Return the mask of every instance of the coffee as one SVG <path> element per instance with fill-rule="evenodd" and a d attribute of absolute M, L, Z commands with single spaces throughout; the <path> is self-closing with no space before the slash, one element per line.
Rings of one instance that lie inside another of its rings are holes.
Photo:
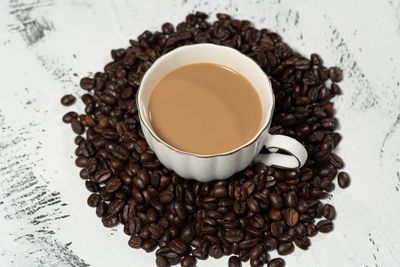
<path fill-rule="evenodd" d="M 249 81 L 240 74 L 224 66 L 208 63 L 199 63 L 182 66 L 172 71 L 163 77 L 156 85 L 150 97 L 149 106 L 150 121 L 154 130 L 159 137 L 167 143 L 180 150 L 197 154 L 205 155 L 228 152 L 244 144 L 254 137 L 261 125 L 262 113 L 261 102 L 257 92 Z"/>

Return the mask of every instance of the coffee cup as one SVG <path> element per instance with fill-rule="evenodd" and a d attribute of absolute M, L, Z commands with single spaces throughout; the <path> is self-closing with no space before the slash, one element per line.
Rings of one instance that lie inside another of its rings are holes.
<path fill-rule="evenodd" d="M 268 166 L 290 169 L 295 169 L 303 166 L 307 158 L 307 152 L 303 145 L 293 138 L 283 135 L 274 135 L 269 133 L 274 109 L 275 100 L 270 80 L 260 67 L 250 58 L 231 48 L 212 44 L 195 44 L 177 48 L 157 59 L 144 75 L 137 93 L 137 105 L 141 127 L 146 140 L 162 164 L 182 177 L 205 182 L 227 178 L 247 167 L 253 161 L 263 163 Z M 205 155 L 201 155 L 177 149 L 160 138 L 155 132 L 150 119 L 149 108 L 150 96 L 158 81 L 173 70 L 183 66 L 197 63 L 210 63 L 224 66 L 241 74 L 249 80 L 260 97 L 262 110 L 262 120 L 260 128 L 249 141 L 228 152 Z M 263 147 L 267 149 L 268 153 L 260 153 Z"/>

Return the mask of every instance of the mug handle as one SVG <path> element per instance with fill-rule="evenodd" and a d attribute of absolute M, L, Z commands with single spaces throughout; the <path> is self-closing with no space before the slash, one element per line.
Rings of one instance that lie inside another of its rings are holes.
<path fill-rule="evenodd" d="M 265 146 L 271 153 L 265 154 L 260 154 L 255 158 L 255 162 L 260 162 L 268 166 L 272 166 L 281 168 L 294 169 L 302 167 L 305 163 L 307 159 L 307 152 L 304 146 L 299 142 L 293 138 L 287 136 L 281 135 L 274 135 L 268 134 L 268 135 L 264 144 Z M 277 153 L 278 150 L 282 150 L 288 153 L 288 154 Z"/>

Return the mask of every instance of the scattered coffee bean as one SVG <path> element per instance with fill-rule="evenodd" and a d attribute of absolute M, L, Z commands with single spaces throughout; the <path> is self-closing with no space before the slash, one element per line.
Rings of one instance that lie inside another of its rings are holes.
<path fill-rule="evenodd" d="M 317 223 L 316 228 L 317 228 L 319 232 L 326 233 L 327 233 L 333 230 L 333 225 L 332 221 L 328 220 L 322 220 Z"/>
<path fill-rule="evenodd" d="M 81 134 L 84 132 L 84 127 L 80 121 L 75 118 L 74 117 L 71 121 L 71 127 L 72 129 L 75 133 L 80 135 Z"/>
<path fill-rule="evenodd" d="M 168 245 L 169 248 L 173 251 L 180 255 L 184 254 L 186 251 L 187 247 L 185 243 L 182 240 L 178 239 L 173 239 Z"/>
<path fill-rule="evenodd" d="M 64 123 L 71 123 L 72 119 L 76 119 L 78 118 L 78 114 L 75 112 L 73 111 L 69 111 L 71 112 L 66 113 L 63 117 L 62 119 Z"/>
<path fill-rule="evenodd" d="M 287 255 L 293 252 L 294 250 L 294 246 L 292 242 L 281 242 L 278 247 L 277 250 L 280 255 Z"/>
<path fill-rule="evenodd" d="M 338 183 L 341 188 L 347 188 L 350 184 L 350 175 L 349 177 L 348 173 L 344 172 L 340 172 L 338 176 Z"/>
<path fill-rule="evenodd" d="M 94 79 L 87 77 L 83 78 L 82 78 L 80 82 L 80 87 L 85 90 L 90 90 L 94 88 L 95 84 L 95 83 Z"/>
<path fill-rule="evenodd" d="M 143 241 L 141 237 L 137 236 L 132 236 L 129 240 L 128 245 L 133 248 L 138 249 L 142 247 L 142 245 Z"/>
<path fill-rule="evenodd" d="M 196 258 L 193 256 L 184 256 L 181 261 L 181 266 L 184 267 L 195 267 L 197 262 Z"/>
<path fill-rule="evenodd" d="M 159 267 L 169 267 L 170 265 L 168 261 L 165 257 L 159 256 L 157 256 L 156 259 L 156 266 Z"/>
<path fill-rule="evenodd" d="M 65 106 L 70 106 L 75 103 L 76 99 L 73 95 L 67 94 L 69 95 L 64 95 L 61 99 L 61 104 Z"/>
<path fill-rule="evenodd" d="M 286 210 L 285 209 L 284 214 L 285 220 L 288 226 L 291 227 L 295 226 L 297 223 L 299 219 L 299 214 L 295 209 L 291 208 L 290 208 Z"/>
<path fill-rule="evenodd" d="M 228 266 L 231 267 L 240 267 L 242 266 L 240 258 L 236 256 L 231 256 L 228 261 Z"/>
<path fill-rule="evenodd" d="M 285 267 L 285 261 L 283 259 L 279 258 L 274 258 L 276 259 L 272 259 L 268 264 L 268 267 Z"/>
<path fill-rule="evenodd" d="M 339 82 L 343 80 L 343 76 L 342 71 L 340 68 L 336 67 L 331 67 L 329 70 L 329 78 L 334 82 Z"/>
<path fill-rule="evenodd" d="M 331 220 L 333 220 L 335 218 L 336 214 L 335 208 L 333 206 L 329 204 L 325 204 L 323 208 L 323 215 L 326 219 Z"/>
<path fill-rule="evenodd" d="M 101 197 L 97 194 L 91 194 L 88 199 L 87 202 L 90 207 L 97 207 L 101 200 Z"/>

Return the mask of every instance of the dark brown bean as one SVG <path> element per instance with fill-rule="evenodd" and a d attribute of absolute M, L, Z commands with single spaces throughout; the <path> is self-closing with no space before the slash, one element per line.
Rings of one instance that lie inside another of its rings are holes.
<path fill-rule="evenodd" d="M 231 267 L 240 267 L 242 266 L 240 258 L 236 256 L 231 256 L 228 261 L 228 266 Z"/>
<path fill-rule="evenodd" d="M 347 188 L 350 184 L 350 175 L 349 177 L 348 173 L 344 172 L 340 172 L 338 176 L 338 183 L 341 188 Z"/>
<path fill-rule="evenodd" d="M 285 267 L 285 261 L 281 258 L 274 258 L 276 259 L 272 259 L 268 264 L 268 267 Z"/>
<path fill-rule="evenodd" d="M 334 219 L 336 215 L 336 211 L 334 207 L 333 206 L 329 204 L 325 204 L 323 208 L 323 215 L 326 219 L 331 220 L 333 220 Z"/>
<path fill-rule="evenodd" d="M 101 200 L 101 197 L 97 194 L 91 194 L 88 198 L 87 202 L 90 207 L 97 207 L 99 204 Z"/>
<path fill-rule="evenodd" d="M 156 266 L 159 267 L 169 267 L 170 265 L 170 264 L 165 257 L 159 256 L 157 256 L 156 259 Z"/>
<path fill-rule="evenodd" d="M 301 249 L 306 250 L 307 250 L 311 244 L 310 241 L 311 240 L 307 237 L 296 237 L 294 241 L 295 245 Z"/>
<path fill-rule="evenodd" d="M 168 245 L 169 248 L 173 251 L 180 255 L 181 255 L 185 253 L 187 248 L 186 243 L 179 239 L 173 239 Z"/>
<path fill-rule="evenodd" d="M 71 95 L 72 94 L 67 94 L 62 97 L 60 101 L 62 105 L 66 106 L 70 106 L 75 103 L 76 99 L 75 96 Z"/>
<path fill-rule="evenodd" d="M 261 245 L 263 244 L 259 244 L 253 247 L 252 248 L 249 253 L 250 253 L 250 259 L 255 259 L 259 258 L 259 257 L 264 250 L 263 246 Z"/>
<path fill-rule="evenodd" d="M 74 119 L 77 119 L 78 118 L 78 114 L 76 112 L 72 111 L 71 111 L 67 113 L 63 116 L 63 118 L 62 119 L 64 123 L 72 123 L 70 122 Z"/>
<path fill-rule="evenodd" d="M 287 207 L 292 208 L 296 207 L 298 202 L 297 194 L 293 191 L 288 191 L 290 192 L 286 193 L 285 198 L 285 203 Z"/>
<path fill-rule="evenodd" d="M 195 267 L 197 262 L 196 258 L 193 256 L 186 256 L 182 258 L 181 262 L 181 266 L 184 267 Z"/>
<path fill-rule="evenodd" d="M 106 191 L 111 193 L 117 191 L 122 184 L 121 180 L 118 178 L 113 178 L 108 180 L 107 179 L 106 186 Z"/>
<path fill-rule="evenodd" d="M 80 82 L 80 87 L 85 90 L 90 90 L 94 88 L 95 84 L 95 83 L 94 79 L 87 77 L 83 78 L 82 78 Z"/>
<path fill-rule="evenodd" d="M 286 255 L 291 254 L 294 250 L 294 246 L 292 242 L 281 242 L 278 247 L 277 250 L 279 255 Z"/>
<path fill-rule="evenodd" d="M 104 182 L 105 181 L 111 176 L 112 172 L 110 170 L 102 169 L 97 172 L 93 178 L 93 182 L 94 181 L 98 183 Z"/>
<path fill-rule="evenodd" d="M 80 121 L 75 118 L 71 119 L 71 127 L 74 132 L 79 135 L 83 133 L 84 132 L 84 128 Z"/>
<path fill-rule="evenodd" d="M 129 240 L 128 245 L 133 248 L 138 249 L 142 247 L 143 241 L 141 237 L 137 236 L 131 236 L 131 238 Z"/>
<path fill-rule="evenodd" d="M 332 67 L 330 68 L 329 69 L 329 78 L 334 82 L 339 82 L 343 80 L 343 74 L 341 69 L 337 67 Z"/>
<path fill-rule="evenodd" d="M 317 223 L 316 228 L 317 228 L 319 232 L 326 233 L 327 233 L 333 230 L 333 225 L 332 221 L 328 220 L 322 220 Z"/>
<path fill-rule="evenodd" d="M 147 239 L 143 242 L 142 247 L 147 253 L 154 251 L 157 246 L 157 242 L 153 239 L 149 238 L 150 239 Z"/>
<path fill-rule="evenodd" d="M 289 208 L 284 211 L 284 216 L 286 224 L 290 227 L 292 227 L 296 225 L 299 220 L 299 216 L 298 212 L 294 209 L 293 208 Z"/>
<path fill-rule="evenodd" d="M 280 209 L 282 207 L 283 201 L 282 203 L 282 198 L 276 193 L 274 192 L 269 195 L 269 199 L 272 206 L 273 207 L 277 209 Z"/>

